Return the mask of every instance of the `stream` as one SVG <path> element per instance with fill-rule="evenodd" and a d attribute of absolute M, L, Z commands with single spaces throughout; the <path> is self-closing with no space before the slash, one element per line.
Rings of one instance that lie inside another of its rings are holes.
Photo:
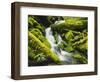
<path fill-rule="evenodd" d="M 70 53 L 61 49 L 62 48 L 58 48 L 58 45 L 63 41 L 60 35 L 58 33 L 58 43 L 56 45 L 55 39 L 53 35 L 53 33 L 51 29 L 51 27 L 47 27 L 49 28 L 46 28 L 45 33 L 46 31 L 46 37 L 51 45 L 51 50 L 58 55 L 59 59 L 60 59 L 62 64 L 69 64 L 67 63 L 71 64 L 72 62 L 73 61 L 75 60 L 72 58 L 73 53 Z M 55 23 L 57 23 L 56 21 Z M 62 21 L 61 20 L 61 22 L 62 22 Z"/>

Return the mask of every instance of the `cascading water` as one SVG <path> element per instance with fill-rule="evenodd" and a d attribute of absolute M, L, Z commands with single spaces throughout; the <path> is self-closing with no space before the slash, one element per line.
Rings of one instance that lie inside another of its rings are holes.
<path fill-rule="evenodd" d="M 72 56 L 71 58 L 72 53 L 69 53 L 59 48 L 58 49 L 58 44 L 59 44 L 63 41 L 60 35 L 58 35 L 58 41 L 59 41 L 56 45 L 55 40 L 55 39 L 53 35 L 53 33 L 51 29 L 51 27 L 47 27 L 49 28 L 46 28 L 45 32 L 46 30 L 46 37 L 50 43 L 51 45 L 51 50 L 57 54 L 62 62 L 67 63 L 71 63 L 72 61 Z"/>

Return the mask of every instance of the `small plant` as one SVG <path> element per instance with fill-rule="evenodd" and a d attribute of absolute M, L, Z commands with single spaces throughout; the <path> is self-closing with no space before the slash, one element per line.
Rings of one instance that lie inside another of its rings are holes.
<path fill-rule="evenodd" d="M 46 61 L 47 60 L 46 56 L 42 53 L 39 54 L 38 53 L 35 57 L 34 55 L 34 60 L 37 62 L 41 62 L 39 63 Z"/>

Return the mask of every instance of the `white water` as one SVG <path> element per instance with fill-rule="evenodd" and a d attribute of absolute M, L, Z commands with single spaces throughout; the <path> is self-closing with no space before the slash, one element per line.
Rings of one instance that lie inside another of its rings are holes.
<path fill-rule="evenodd" d="M 51 29 L 51 27 L 47 27 L 49 28 L 46 28 L 45 32 L 46 30 L 46 37 L 50 43 L 51 45 L 51 50 L 56 53 L 59 57 L 61 61 L 66 62 L 70 62 L 68 63 L 72 62 L 72 56 L 71 58 L 72 53 L 69 53 L 61 49 L 60 49 L 57 47 L 59 43 L 60 44 L 62 41 L 62 39 L 60 35 L 58 35 L 58 42 L 59 40 L 58 44 L 55 43 L 55 39 L 53 35 L 53 33 Z"/>

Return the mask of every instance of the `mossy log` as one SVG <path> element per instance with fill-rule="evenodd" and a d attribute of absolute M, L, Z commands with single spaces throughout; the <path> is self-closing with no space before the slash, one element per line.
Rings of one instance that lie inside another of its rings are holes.
<path fill-rule="evenodd" d="M 28 32 L 28 37 L 29 41 L 28 39 L 29 43 L 28 41 L 30 47 L 32 47 L 34 49 L 35 48 L 40 51 L 44 53 L 44 54 L 52 59 L 55 63 L 60 64 L 60 60 L 58 56 L 56 56 L 58 55 L 53 52 L 44 44 L 39 40 L 38 41 L 38 37 L 37 39 L 31 32 Z"/>
<path fill-rule="evenodd" d="M 49 48 L 51 48 L 51 46 L 49 42 L 46 38 L 44 35 L 43 37 L 43 35 L 40 30 L 39 30 L 35 28 L 34 30 L 33 28 L 30 32 L 36 37 L 44 44 Z"/>
<path fill-rule="evenodd" d="M 79 19 L 73 18 L 69 18 L 71 19 L 67 19 L 63 21 L 60 21 L 56 23 L 51 25 L 53 31 L 54 30 L 59 32 L 60 30 L 60 32 L 66 30 L 66 29 L 73 30 L 82 31 L 82 30 L 87 28 L 87 20 Z"/>

